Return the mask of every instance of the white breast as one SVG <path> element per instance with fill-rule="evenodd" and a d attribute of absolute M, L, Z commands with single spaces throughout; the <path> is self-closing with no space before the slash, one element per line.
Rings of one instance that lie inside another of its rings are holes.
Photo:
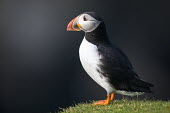
<path fill-rule="evenodd" d="M 81 62 L 83 67 L 90 77 L 101 86 L 108 92 L 106 93 L 112 93 L 114 90 L 113 86 L 107 82 L 108 80 L 107 78 L 102 75 L 102 74 L 97 71 L 98 70 L 100 70 L 99 65 L 101 64 L 100 60 L 102 56 L 100 56 L 98 51 L 97 46 L 89 42 L 84 38 L 80 46 L 79 51 L 80 60 Z"/>

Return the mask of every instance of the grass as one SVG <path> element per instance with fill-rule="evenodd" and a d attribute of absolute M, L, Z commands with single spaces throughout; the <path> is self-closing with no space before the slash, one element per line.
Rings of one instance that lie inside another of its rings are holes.
<path fill-rule="evenodd" d="M 83 103 L 73 106 L 75 107 L 70 107 L 65 109 L 64 108 L 62 112 L 59 113 L 170 113 L 170 101 L 156 101 L 142 100 L 142 101 L 123 99 L 125 100 L 114 100 L 110 105 L 104 106 L 95 106 L 91 104 L 95 102 L 87 103 Z"/>

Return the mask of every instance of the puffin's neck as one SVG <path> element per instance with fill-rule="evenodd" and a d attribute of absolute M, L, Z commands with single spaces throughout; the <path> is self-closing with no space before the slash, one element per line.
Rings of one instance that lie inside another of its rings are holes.
<path fill-rule="evenodd" d="M 99 45 L 101 43 L 109 43 L 109 40 L 107 35 L 106 28 L 104 22 L 101 22 L 99 26 L 94 30 L 90 32 L 85 32 L 85 36 L 86 40 L 96 45 Z"/>

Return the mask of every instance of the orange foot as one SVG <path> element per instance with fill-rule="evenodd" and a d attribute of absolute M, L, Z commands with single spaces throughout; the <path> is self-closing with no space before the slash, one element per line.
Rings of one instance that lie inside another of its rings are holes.
<path fill-rule="evenodd" d="M 110 94 L 109 95 L 108 93 L 107 98 L 106 100 L 101 100 L 94 103 L 93 105 L 106 105 L 110 104 L 110 103 L 114 98 L 114 93 Z"/>

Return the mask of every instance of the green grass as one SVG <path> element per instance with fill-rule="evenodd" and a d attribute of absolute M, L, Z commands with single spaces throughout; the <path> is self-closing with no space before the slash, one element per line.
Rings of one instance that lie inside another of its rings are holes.
<path fill-rule="evenodd" d="M 114 100 L 110 105 L 104 106 L 95 106 L 91 104 L 95 102 L 89 103 L 83 103 L 73 106 L 75 107 L 70 107 L 65 109 L 64 108 L 62 112 L 59 113 L 170 113 L 170 101 L 151 101 L 145 100 L 141 101 L 124 99 L 125 100 Z"/>

